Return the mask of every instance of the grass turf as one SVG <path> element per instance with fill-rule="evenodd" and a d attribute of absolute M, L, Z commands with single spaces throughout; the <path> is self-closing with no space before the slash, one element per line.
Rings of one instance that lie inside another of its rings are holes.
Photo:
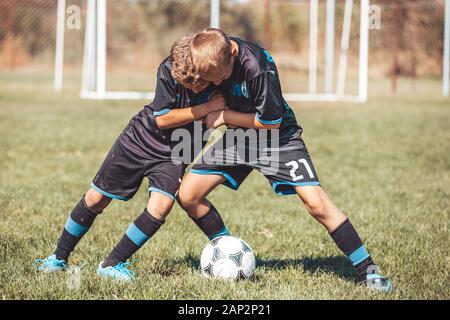
<path fill-rule="evenodd" d="M 79 287 L 74 289 L 73 274 L 42 275 L 35 272 L 31 264 L 35 258 L 44 257 L 52 252 L 69 212 L 86 190 L 116 137 L 129 120 L 142 106 L 142 102 L 94 101 L 80 100 L 75 89 L 56 96 L 49 88 L 49 78 L 29 75 L 14 76 L 2 74 L 0 80 L 0 297 L 6 299 L 389 299 L 450 299 L 449 215 L 450 211 L 450 103 L 434 93 L 414 94 L 404 93 L 395 98 L 385 94 L 386 83 L 373 83 L 371 101 L 364 105 L 335 104 L 331 105 L 311 104 L 292 105 L 305 132 L 303 136 L 308 146 L 323 186 L 340 208 L 348 214 L 375 260 L 384 272 L 392 278 L 396 290 L 391 295 L 371 292 L 355 283 L 356 275 L 347 259 L 343 257 L 324 229 L 308 215 L 296 196 L 283 197 L 275 195 L 263 176 L 253 173 L 237 193 L 221 186 L 209 197 L 221 213 L 233 234 L 243 238 L 252 246 L 257 258 L 256 274 L 251 280 L 232 283 L 203 279 L 199 274 L 199 256 L 207 240 L 181 209 L 176 206 L 163 227 L 134 258 L 137 281 L 131 284 L 121 284 L 98 278 L 95 273 L 96 267 L 122 236 L 128 225 L 146 207 L 146 182 L 131 202 L 113 202 L 80 243 L 71 259 L 73 265 L 82 265 Z M 434 84 L 431 80 L 417 85 L 423 88 Z"/>

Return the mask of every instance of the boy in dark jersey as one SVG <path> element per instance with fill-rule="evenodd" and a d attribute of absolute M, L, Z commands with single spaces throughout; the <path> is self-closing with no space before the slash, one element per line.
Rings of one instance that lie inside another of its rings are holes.
<path fill-rule="evenodd" d="M 137 191 L 144 177 L 148 177 L 150 198 L 144 211 L 128 228 L 125 234 L 107 258 L 98 266 L 97 273 L 101 276 L 128 281 L 134 279 L 134 273 L 128 269 L 129 262 L 126 262 L 148 239 L 154 235 L 164 222 L 173 205 L 186 167 L 189 163 L 174 160 L 172 156 L 171 133 L 174 128 L 181 127 L 193 131 L 193 121 L 203 119 L 208 113 L 225 109 L 225 101 L 221 95 L 213 95 L 213 86 L 199 78 L 192 66 L 190 51 L 190 37 L 183 37 L 173 45 L 170 56 L 159 65 L 154 101 L 134 116 L 115 142 L 94 179 L 89 189 L 72 211 L 67 221 L 54 253 L 45 259 L 38 259 L 36 263 L 38 271 L 47 273 L 60 271 L 67 268 L 69 256 L 83 235 L 88 231 L 95 219 L 108 205 L 112 199 L 127 201 L 132 198 Z M 200 219 L 193 219 L 203 232 L 211 239 L 218 236 L 229 234 L 218 213 L 211 209 L 208 214 Z"/>
<path fill-rule="evenodd" d="M 242 144 L 235 143 L 230 146 L 228 136 L 237 130 L 228 129 L 216 148 L 211 148 L 184 178 L 180 188 L 179 199 L 181 204 L 191 217 L 202 217 L 212 205 L 205 198 L 217 185 L 223 184 L 236 190 L 254 168 L 265 175 L 275 192 L 281 195 L 298 194 L 309 213 L 325 227 L 339 248 L 347 255 L 358 272 L 362 281 L 370 288 L 385 291 L 393 290 L 391 281 L 382 275 L 364 246 L 358 234 L 344 213 L 340 211 L 328 197 L 322 188 L 305 144 L 301 136 L 302 128 L 297 124 L 294 113 L 283 98 L 277 69 L 273 59 L 267 51 L 256 44 L 233 37 L 228 38 L 221 30 L 209 28 L 194 35 L 191 44 L 192 60 L 197 71 L 202 78 L 220 87 L 225 97 L 229 97 L 227 104 L 231 109 L 211 113 L 205 118 L 208 128 L 216 128 L 224 124 L 236 128 L 250 138 L 252 129 L 260 132 L 262 128 L 278 134 L 276 146 L 261 148 L 258 140 L 245 144 L 244 162 L 236 150 L 242 149 Z M 257 148 L 256 159 L 246 159 L 251 150 Z"/>

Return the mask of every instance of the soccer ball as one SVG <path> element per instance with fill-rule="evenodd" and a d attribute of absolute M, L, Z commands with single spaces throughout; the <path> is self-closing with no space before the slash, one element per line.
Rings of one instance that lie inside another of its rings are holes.
<path fill-rule="evenodd" d="M 221 236 L 210 241 L 203 250 L 201 257 L 201 263 L 202 275 L 208 278 L 215 278 L 228 280 L 247 279 L 254 273 L 255 267 L 255 258 L 252 250 L 248 244 L 241 239 L 231 236 Z"/>

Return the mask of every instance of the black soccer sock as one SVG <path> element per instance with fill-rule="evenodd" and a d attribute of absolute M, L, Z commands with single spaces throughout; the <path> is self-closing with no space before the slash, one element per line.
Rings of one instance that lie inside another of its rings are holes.
<path fill-rule="evenodd" d="M 125 234 L 103 263 L 102 267 L 114 266 L 120 262 L 124 262 L 127 260 L 155 234 L 164 222 L 155 218 L 145 209 L 141 215 L 129 226 Z"/>
<path fill-rule="evenodd" d="M 372 273 L 376 270 L 376 266 L 362 242 L 358 234 L 353 226 L 347 218 L 345 221 L 332 232 L 330 234 L 333 239 L 337 245 L 348 257 L 357 271 L 361 279 L 361 280 L 365 280 L 367 273 Z"/>
<path fill-rule="evenodd" d="M 84 195 L 78 203 L 73 209 L 65 225 L 61 236 L 58 242 L 57 247 L 54 253 L 57 259 L 67 261 L 70 254 L 86 232 L 87 232 L 93 223 L 95 219 L 100 212 L 95 212 L 87 207 L 85 200 Z"/>
<path fill-rule="evenodd" d="M 220 236 L 229 235 L 230 233 L 223 221 L 220 215 L 215 207 L 210 203 L 210 211 L 206 215 L 202 217 L 197 219 L 192 217 L 191 218 L 203 232 L 210 240 Z"/>

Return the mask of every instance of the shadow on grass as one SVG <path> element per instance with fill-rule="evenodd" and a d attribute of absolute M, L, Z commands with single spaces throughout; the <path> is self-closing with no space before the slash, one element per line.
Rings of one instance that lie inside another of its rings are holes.
<path fill-rule="evenodd" d="M 256 267 L 263 267 L 267 269 L 280 270 L 291 268 L 303 268 L 306 272 L 311 273 L 322 272 L 334 274 L 344 279 L 355 282 L 358 282 L 358 275 L 351 264 L 345 256 L 335 256 L 331 257 L 307 257 L 296 259 L 274 259 L 264 260 L 256 256 Z"/>
<path fill-rule="evenodd" d="M 256 267 L 271 270 L 282 270 L 290 268 L 300 268 L 309 273 L 313 274 L 317 272 L 322 272 L 334 274 L 341 278 L 349 281 L 358 282 L 358 275 L 351 264 L 345 256 L 334 256 L 332 257 L 307 257 L 296 259 L 261 259 L 260 257 L 256 257 Z M 167 261 L 166 268 L 169 274 L 176 273 L 168 271 L 171 269 L 178 269 L 182 266 L 198 271 L 200 270 L 200 262 L 199 257 L 190 253 L 184 257 L 173 260 Z M 252 277 L 252 281 L 258 281 L 260 277 Z"/>

